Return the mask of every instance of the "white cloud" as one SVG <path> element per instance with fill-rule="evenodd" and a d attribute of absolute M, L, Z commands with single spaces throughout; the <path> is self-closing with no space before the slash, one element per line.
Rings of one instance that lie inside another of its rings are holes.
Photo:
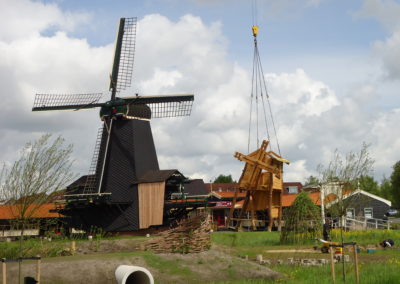
<path fill-rule="evenodd" d="M 398 2 L 391 0 L 364 0 L 362 8 L 354 14 L 355 17 L 360 18 L 375 18 L 384 25 L 386 29 L 392 32 L 400 29 L 400 20 L 399 16 L 400 12 L 400 5 Z"/>
<path fill-rule="evenodd" d="M 375 56 L 381 60 L 383 68 L 384 75 L 391 79 L 400 79 L 400 16 L 400 3 L 392 0 L 363 0 L 363 7 L 354 15 L 359 18 L 374 18 L 386 28 L 390 34 L 390 36 L 384 40 L 377 41 L 373 44 Z"/>
<path fill-rule="evenodd" d="M 306 165 L 306 160 L 297 160 L 289 165 L 285 171 L 284 175 L 284 179 L 287 181 L 301 181 L 305 180 L 305 178 L 311 176 L 309 175 L 314 175 L 315 177 L 315 173 L 309 170 Z M 290 171 L 287 170 L 290 169 Z"/>
<path fill-rule="evenodd" d="M 371 128 L 371 132 L 374 138 L 374 143 L 373 152 L 375 160 L 375 166 L 378 168 L 391 166 L 395 164 L 399 159 L 400 151 L 400 137 L 397 130 L 400 119 L 400 108 L 397 108 L 385 113 L 380 113 L 377 119 L 372 123 Z"/>
<path fill-rule="evenodd" d="M 205 24 L 200 17 L 185 15 L 175 22 L 162 15 L 153 14 L 145 16 L 138 24 L 137 46 L 133 82 L 133 87 L 121 95 L 145 94 L 195 93 L 192 116 L 172 119 L 160 119 L 152 121 L 152 127 L 161 167 L 178 169 L 184 174 L 193 178 L 202 177 L 207 181 L 220 174 L 230 174 L 237 180 L 244 165 L 233 157 L 235 150 L 246 154 L 251 81 L 249 71 L 228 58 L 229 45 L 221 30 L 221 23 Z M 7 2 L 10 11 L 20 9 L 26 20 L 33 23 L 26 32 L 22 24 L 14 26 L 15 32 L 10 35 L 0 28 L 0 81 L 3 87 L 0 96 L 3 108 L 0 114 L 0 150 L 1 160 L 13 160 L 19 148 L 27 141 L 45 132 L 61 134 L 75 146 L 76 170 L 85 175 L 89 166 L 99 122 L 97 111 L 50 113 L 30 113 L 34 93 L 62 93 L 95 92 L 107 89 L 109 72 L 112 58 L 113 43 L 95 48 L 89 45 L 85 39 L 76 39 L 65 33 L 69 29 L 65 24 L 56 21 L 53 17 L 73 19 L 71 27 L 81 24 L 79 15 L 65 13 L 55 5 L 24 1 L 16 2 Z M 300 69 L 266 75 L 271 101 L 283 156 L 291 161 L 291 165 L 285 168 L 286 180 L 302 180 L 315 171 L 317 164 L 327 162 L 336 147 L 345 152 L 361 145 L 363 141 L 371 142 L 374 156 L 393 160 L 400 155 L 395 129 L 399 116 L 399 110 L 371 110 L 380 88 L 372 83 L 359 82 L 361 75 L 357 75 L 357 85 L 345 88 L 348 93 L 338 95 L 335 87 L 312 77 L 307 69 Z M 387 172 L 388 164 L 377 162 L 377 173 Z M 53 26 L 57 30 L 50 36 L 44 36 L 43 31 Z M 0 18 L 0 27 L 4 27 L 7 19 Z M 20 3 L 26 4 L 28 8 L 20 7 Z M 39 21 L 35 15 L 43 15 Z M 263 127 L 262 138 L 266 135 Z"/>
<path fill-rule="evenodd" d="M 395 32 L 388 38 L 384 41 L 377 41 L 374 43 L 374 47 L 377 57 L 381 59 L 383 64 L 385 75 L 391 79 L 400 79 L 400 29 Z"/>
<path fill-rule="evenodd" d="M 67 31 L 71 31 L 75 29 L 78 24 L 87 23 L 90 18 L 89 13 L 74 13 L 64 12 L 55 4 L 51 3 L 47 4 L 39 2 L 35 2 L 27 0 L 0 0 L 0 17 L 3 24 L 0 27 L 0 40 L 8 42 L 18 39 L 35 36 L 45 31 L 50 28 L 58 28 Z"/>

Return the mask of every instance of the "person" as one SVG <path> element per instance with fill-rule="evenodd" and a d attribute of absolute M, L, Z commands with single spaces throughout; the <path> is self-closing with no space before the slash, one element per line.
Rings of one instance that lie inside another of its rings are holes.
<path fill-rule="evenodd" d="M 392 247 L 394 246 L 394 241 L 391 239 L 385 239 L 387 240 L 383 240 L 380 244 L 383 248 Z"/>
<path fill-rule="evenodd" d="M 330 220 L 327 219 L 323 225 L 323 239 L 326 241 L 330 241 L 331 239 L 330 240 L 330 236 L 329 232 L 330 234 L 331 225 Z"/>

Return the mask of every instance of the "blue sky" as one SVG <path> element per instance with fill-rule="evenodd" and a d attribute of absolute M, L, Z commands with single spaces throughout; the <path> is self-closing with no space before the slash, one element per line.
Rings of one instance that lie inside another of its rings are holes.
<path fill-rule="evenodd" d="M 247 129 L 253 48 L 251 29 L 254 19 L 252 13 L 252 1 L 238 0 L 209 0 L 87 1 L 48 0 L 44 1 L 14 0 L 0 0 L 0 81 L 3 87 L 2 102 L 16 106 L 20 115 L 10 123 L 4 123 L 16 110 L 7 108 L 0 114 L 0 160 L 10 164 L 14 160 L 23 144 L 45 132 L 61 134 L 74 146 L 75 170 L 85 175 L 89 166 L 96 134 L 100 124 L 96 111 L 73 113 L 31 114 L 30 109 L 34 94 L 43 92 L 66 93 L 107 91 L 108 79 L 118 18 L 138 16 L 138 30 L 133 85 L 126 95 L 137 92 L 142 94 L 195 93 L 195 103 L 192 116 L 184 119 L 156 120 L 152 122 L 161 168 L 177 168 L 190 177 L 200 177 L 207 181 L 220 174 L 231 174 L 238 180 L 242 165 L 231 156 L 236 151 L 246 152 L 247 146 Z M 343 153 L 360 148 L 363 142 L 371 144 L 370 150 L 375 160 L 373 175 L 379 180 L 391 174 L 391 166 L 400 158 L 400 139 L 395 130 L 400 119 L 400 97 L 398 93 L 400 74 L 400 0 L 283 0 L 279 1 L 257 0 L 257 20 L 260 30 L 258 39 L 260 53 L 268 85 L 283 156 L 293 162 L 285 169 L 287 180 L 302 181 L 311 174 L 315 175 L 318 163 L 327 163 L 336 147 Z"/>

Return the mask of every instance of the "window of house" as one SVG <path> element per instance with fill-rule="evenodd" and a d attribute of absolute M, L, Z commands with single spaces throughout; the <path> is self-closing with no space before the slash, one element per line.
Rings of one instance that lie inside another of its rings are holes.
<path fill-rule="evenodd" d="M 346 211 L 346 217 L 350 218 L 354 218 L 355 216 L 355 209 L 353 208 L 347 208 Z"/>
<path fill-rule="evenodd" d="M 367 218 L 373 218 L 373 208 L 364 208 L 364 217 Z"/>
<path fill-rule="evenodd" d="M 289 194 L 297 194 L 298 192 L 298 187 L 296 186 L 289 186 L 286 188 Z"/>

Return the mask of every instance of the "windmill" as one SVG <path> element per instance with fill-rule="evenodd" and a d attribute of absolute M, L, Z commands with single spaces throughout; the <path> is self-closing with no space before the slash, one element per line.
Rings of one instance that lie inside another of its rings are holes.
<path fill-rule="evenodd" d="M 49 94 L 36 94 L 32 111 L 82 110 L 83 109 L 100 108 L 100 117 L 103 124 L 98 133 L 93 157 L 88 176 L 81 179 L 79 186 L 69 188 L 65 196 L 66 204 L 60 211 L 64 214 L 70 216 L 72 226 L 86 229 L 93 226 L 102 228 L 107 231 L 121 231 L 134 230 L 162 223 L 163 202 L 165 191 L 168 187 L 168 192 L 181 191 L 182 182 L 186 178 L 176 170 L 160 171 L 150 125 L 150 119 L 155 118 L 186 116 L 190 115 L 194 98 L 192 94 L 156 96 L 145 96 L 117 97 L 120 91 L 130 87 L 133 69 L 137 19 L 133 18 L 120 18 L 109 88 L 111 97 L 109 101 L 100 103 L 101 93 L 65 95 Z M 145 212 L 146 206 L 153 208 L 148 221 Z M 153 189 L 143 189 L 149 187 Z"/>

